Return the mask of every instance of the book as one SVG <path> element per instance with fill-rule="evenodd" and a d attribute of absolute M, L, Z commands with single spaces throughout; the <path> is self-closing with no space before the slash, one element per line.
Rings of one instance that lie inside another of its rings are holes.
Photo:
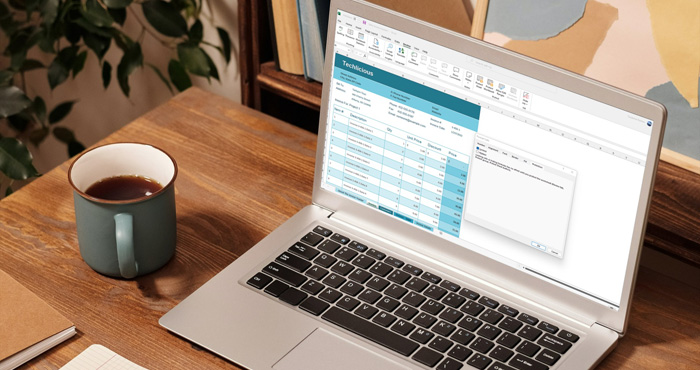
<path fill-rule="evenodd" d="M 301 46 L 301 39 L 299 29 L 299 23 L 296 2 L 295 0 L 271 0 L 272 10 L 272 16 L 274 24 L 277 52 L 280 70 L 288 73 L 300 75 L 304 75 L 304 67 Z"/>
<path fill-rule="evenodd" d="M 75 335 L 75 327 L 73 323 L 28 289 L 22 285 L 5 272 L 0 269 L 0 370 L 11 370 Z"/>
<path fill-rule="evenodd" d="M 299 18 L 299 26 L 301 37 L 301 43 L 305 77 L 309 80 L 314 80 L 322 82 L 325 57 L 325 50 L 330 4 L 330 0 L 297 0 L 297 7 Z"/>
<path fill-rule="evenodd" d="M 280 71 L 279 65 L 279 61 L 277 49 L 277 45 L 274 21 L 272 10 L 273 9 L 272 4 L 272 0 L 267 0 L 267 7 L 269 14 L 267 18 L 269 23 L 271 47 L 274 61 L 276 69 Z"/>
<path fill-rule="evenodd" d="M 109 349 L 99 344 L 93 344 L 70 361 L 59 370 L 147 370 L 147 369 L 132 362 Z"/>

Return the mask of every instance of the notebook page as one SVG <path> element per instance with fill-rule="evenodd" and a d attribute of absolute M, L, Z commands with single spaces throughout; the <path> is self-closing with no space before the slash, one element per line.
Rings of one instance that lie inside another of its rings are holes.
<path fill-rule="evenodd" d="M 136 364 L 119 355 L 107 348 L 101 345 L 93 344 L 61 368 L 60 370 L 148 370 Z"/>

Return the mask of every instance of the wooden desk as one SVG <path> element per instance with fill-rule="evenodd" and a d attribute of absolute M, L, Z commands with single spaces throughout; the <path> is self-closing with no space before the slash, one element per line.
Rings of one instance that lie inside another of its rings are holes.
<path fill-rule="evenodd" d="M 79 334 L 23 367 L 35 369 L 57 369 L 95 342 L 101 344 L 149 369 L 236 369 L 234 365 L 167 332 L 156 323 L 161 316 L 305 205 L 310 203 L 316 136 L 250 109 L 197 89 L 191 89 L 108 137 L 102 142 L 135 141 L 151 143 L 171 153 L 178 163 L 177 195 L 178 243 L 176 255 L 168 265 L 155 273 L 131 281 L 111 279 L 93 272 L 80 258 L 75 228 L 72 194 L 67 181 L 67 162 L 0 202 L 0 268 L 28 287 L 75 323 Z M 699 368 L 700 361 L 700 291 L 643 268 L 639 275 L 628 334 L 600 368 L 606 369 L 623 368 Z"/>

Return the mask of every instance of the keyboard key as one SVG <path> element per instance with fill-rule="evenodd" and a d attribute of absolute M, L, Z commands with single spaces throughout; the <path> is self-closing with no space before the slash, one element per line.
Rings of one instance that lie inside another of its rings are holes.
<path fill-rule="evenodd" d="M 440 299 L 447 294 L 447 290 L 436 285 L 429 285 L 431 286 L 427 288 L 424 293 L 425 295 L 436 300 L 440 300 Z"/>
<path fill-rule="evenodd" d="M 535 358 L 537 360 L 543 363 L 551 366 L 555 364 L 560 358 L 561 356 L 552 351 L 551 351 L 547 349 L 543 349 Z"/>
<path fill-rule="evenodd" d="M 370 266 L 376 262 L 377 261 L 373 258 L 363 254 L 364 255 L 360 255 L 352 261 L 352 264 L 359 267 L 364 269 L 368 269 Z"/>
<path fill-rule="evenodd" d="M 447 358 L 439 364 L 436 368 L 436 369 L 441 370 L 460 370 L 463 366 L 461 363 L 450 358 Z"/>
<path fill-rule="evenodd" d="M 358 300 L 354 298 L 347 296 L 344 297 L 338 301 L 337 306 L 342 308 L 348 311 L 351 311 L 355 309 L 361 302 Z"/>
<path fill-rule="evenodd" d="M 442 319 L 447 321 L 451 323 L 455 323 L 460 320 L 463 316 L 464 314 L 461 312 L 455 309 L 451 308 L 448 308 L 438 316 Z"/>
<path fill-rule="evenodd" d="M 332 303 L 342 296 L 342 293 L 330 288 L 325 288 L 318 296 L 318 297 L 330 303 Z"/>
<path fill-rule="evenodd" d="M 386 254 L 382 252 L 375 250 L 377 249 L 370 248 L 366 253 L 367 255 L 376 259 L 377 260 L 383 260 L 386 256 Z"/>
<path fill-rule="evenodd" d="M 356 269 L 349 275 L 349 279 L 350 279 L 357 282 L 362 284 L 363 283 L 369 279 L 372 275 L 368 272 L 364 270 L 360 269 Z"/>
<path fill-rule="evenodd" d="M 257 273 L 257 274 L 250 278 L 247 282 L 247 284 L 252 286 L 258 289 L 262 289 L 263 288 L 273 280 L 273 279 L 266 275 L 262 273 Z"/>
<path fill-rule="evenodd" d="M 303 272 L 311 266 L 311 262 L 308 261 L 293 254 L 288 252 L 285 252 L 276 258 L 276 261 L 281 263 L 289 267 L 298 272 Z"/>
<path fill-rule="evenodd" d="M 339 247 L 340 249 L 340 244 L 330 240 L 326 240 L 318 246 L 318 249 L 324 252 L 331 254 L 335 252 Z"/>
<path fill-rule="evenodd" d="M 504 333 L 504 334 L 500 336 L 496 342 L 502 345 L 511 349 L 515 347 L 521 340 L 518 336 L 508 333 Z"/>
<path fill-rule="evenodd" d="M 412 322 L 416 324 L 425 328 L 428 328 L 434 324 L 437 320 L 436 318 L 426 313 L 419 313 L 413 320 Z"/>
<path fill-rule="evenodd" d="M 472 349 L 485 354 L 486 353 L 494 347 L 494 343 L 484 338 L 478 337 L 468 346 Z"/>
<path fill-rule="evenodd" d="M 498 346 L 490 353 L 490 357 L 491 357 L 499 361 L 505 362 L 509 360 L 514 354 L 514 352 L 502 346 Z"/>
<path fill-rule="evenodd" d="M 499 362 L 494 362 L 490 367 L 489 366 L 487 370 L 517 370 L 510 366 L 506 365 L 503 364 Z"/>
<path fill-rule="evenodd" d="M 473 351 L 459 344 L 455 346 L 448 352 L 448 356 L 452 357 L 460 361 L 465 361 L 473 352 Z"/>
<path fill-rule="evenodd" d="M 461 320 L 457 325 L 472 332 L 475 331 L 479 326 L 483 323 L 479 320 L 475 318 L 468 316 Z"/>
<path fill-rule="evenodd" d="M 472 341 L 476 336 L 472 333 L 466 330 L 462 329 L 458 329 L 450 338 L 454 341 L 463 345 L 465 345 Z"/>
<path fill-rule="evenodd" d="M 405 295 L 408 291 L 407 289 L 398 285 L 394 284 L 392 284 L 384 293 L 388 296 L 393 297 L 391 298 L 399 299 Z"/>
<path fill-rule="evenodd" d="M 331 306 L 329 304 L 315 297 L 309 297 L 298 306 L 302 309 L 316 316 L 320 315 L 323 312 Z"/>
<path fill-rule="evenodd" d="M 423 270 L 417 267 L 410 264 L 406 264 L 402 269 L 404 271 L 413 274 L 411 275 L 420 276 L 423 272 Z"/>
<path fill-rule="evenodd" d="M 313 231 L 325 237 L 327 237 L 331 235 L 332 233 L 332 231 L 321 226 L 316 226 Z"/>
<path fill-rule="evenodd" d="M 290 252 L 295 253 L 300 256 L 307 260 L 311 260 L 317 256 L 320 252 L 317 250 L 302 243 L 296 243 L 288 249 Z"/>
<path fill-rule="evenodd" d="M 366 289 L 357 297 L 361 300 L 368 303 L 372 304 L 376 302 L 382 295 L 379 293 L 371 289 Z"/>
<path fill-rule="evenodd" d="M 442 278 L 432 273 L 428 272 L 424 272 L 422 276 L 421 277 L 425 280 L 433 284 L 438 284 L 441 280 L 442 282 Z"/>
<path fill-rule="evenodd" d="M 442 302 L 451 307 L 456 308 L 460 307 L 466 300 L 467 299 L 455 293 L 449 293 L 442 301 Z"/>
<path fill-rule="evenodd" d="M 428 346 L 433 349 L 439 352 L 443 353 L 449 349 L 454 343 L 449 340 L 439 336 L 436 336 L 429 344 Z"/>
<path fill-rule="evenodd" d="M 473 316 L 477 316 L 478 314 L 484 310 L 484 306 L 480 304 L 473 301 L 468 301 L 459 309 L 462 311 Z"/>
<path fill-rule="evenodd" d="M 282 293 L 288 289 L 289 287 L 288 285 L 276 280 L 269 285 L 265 288 L 264 292 L 271 295 L 275 297 L 279 297 Z"/>
<path fill-rule="evenodd" d="M 389 265 L 385 263 L 381 262 L 377 262 L 373 267 L 371 267 L 369 271 L 381 277 L 384 277 L 391 272 L 393 268 Z"/>
<path fill-rule="evenodd" d="M 404 284 L 411 276 L 410 274 L 400 270 L 396 269 L 386 278 L 389 279 L 389 280 L 398 284 Z"/>
<path fill-rule="evenodd" d="M 389 281 L 386 280 L 380 277 L 372 277 L 366 284 L 366 286 L 376 290 L 381 291 L 385 288 L 390 284 Z"/>
<path fill-rule="evenodd" d="M 542 333 L 542 331 L 530 326 L 527 325 L 517 334 L 521 337 L 529 340 L 532 341 L 536 340 Z"/>
<path fill-rule="evenodd" d="M 355 314 L 361 317 L 366 319 L 370 319 L 372 316 L 378 312 L 378 309 L 368 304 L 362 304 L 355 310 Z"/>
<path fill-rule="evenodd" d="M 452 324 L 445 321 L 439 321 L 432 329 L 433 331 L 438 334 L 447 337 L 456 329 L 456 326 Z"/>
<path fill-rule="evenodd" d="M 406 294 L 402 300 L 403 303 L 406 303 L 414 307 L 417 307 L 427 299 L 423 296 L 417 293 L 413 292 L 408 292 L 410 293 Z"/>
<path fill-rule="evenodd" d="M 458 293 L 461 295 L 469 299 L 474 300 L 475 300 L 481 296 L 477 293 L 473 291 L 466 288 L 464 288 Z"/>
<path fill-rule="evenodd" d="M 496 308 L 499 304 L 499 302 L 492 299 L 488 297 L 484 296 L 477 301 L 483 305 L 492 308 Z"/>
<path fill-rule="evenodd" d="M 325 269 L 319 266 L 313 266 L 308 270 L 306 271 L 305 275 L 317 280 L 319 280 L 328 274 L 328 270 Z"/>
<path fill-rule="evenodd" d="M 354 268 L 353 266 L 346 262 L 343 261 L 339 261 L 331 267 L 331 271 L 338 273 L 340 275 L 345 276 L 351 272 Z"/>
<path fill-rule="evenodd" d="M 549 349 L 561 354 L 563 354 L 573 345 L 567 341 L 549 334 L 545 334 L 544 336 L 537 341 L 537 343 Z"/>
<path fill-rule="evenodd" d="M 415 277 L 409 281 L 405 286 L 408 288 L 417 292 L 420 292 L 424 290 L 424 289 L 430 284 L 426 281 L 419 278 Z"/>
<path fill-rule="evenodd" d="M 332 240 L 337 242 L 341 244 L 346 244 L 350 242 L 350 240 L 349 238 L 337 233 L 335 233 L 329 238 Z"/>
<path fill-rule="evenodd" d="M 315 295 L 324 289 L 324 285 L 314 280 L 310 280 L 304 284 L 301 288 L 304 291 L 312 295 Z"/>
<path fill-rule="evenodd" d="M 358 252 L 354 250 L 347 247 L 341 247 L 339 251 L 334 254 L 336 257 L 347 262 L 351 261 L 354 258 L 358 255 Z"/>
<path fill-rule="evenodd" d="M 404 262 L 395 258 L 390 256 L 386 259 L 385 263 L 392 266 L 396 268 L 401 268 L 404 264 Z"/>
<path fill-rule="evenodd" d="M 457 284 L 447 280 L 443 280 L 440 284 L 440 287 L 447 289 L 453 292 L 457 292 L 459 291 L 461 287 Z"/>
<path fill-rule="evenodd" d="M 522 328 L 523 323 L 511 317 L 506 317 L 498 326 L 503 329 L 508 331 L 512 333 L 515 333 L 521 326 Z"/>
<path fill-rule="evenodd" d="M 313 246 L 315 246 L 321 242 L 324 238 L 321 236 L 312 232 L 310 232 L 300 239 L 302 241 L 307 244 Z"/>
<path fill-rule="evenodd" d="M 519 370 L 548 370 L 548 367 L 521 354 L 516 354 L 507 364 Z"/>
<path fill-rule="evenodd" d="M 414 352 L 420 345 L 410 340 L 390 331 L 347 312 L 335 307 L 331 307 L 322 317 L 324 319 L 352 332 L 406 356 Z"/>
<path fill-rule="evenodd" d="M 435 366 L 443 357 L 443 356 L 436 352 L 428 348 L 423 347 L 411 358 L 429 367 Z"/>
<path fill-rule="evenodd" d="M 498 311 L 502 313 L 512 317 L 516 317 L 517 316 L 519 312 L 518 310 L 506 305 L 501 305 L 498 309 Z"/>
<path fill-rule="evenodd" d="M 559 329 L 558 327 L 547 322 L 542 321 L 538 326 L 537 324 L 537 328 L 541 329 L 552 334 L 555 334 Z"/>
<path fill-rule="evenodd" d="M 535 353 L 541 349 L 541 347 L 532 343 L 527 341 L 523 341 L 522 343 L 515 348 L 516 351 L 525 355 L 525 356 L 532 357 Z"/>
<path fill-rule="evenodd" d="M 301 291 L 294 288 L 289 288 L 282 293 L 279 297 L 280 300 L 291 305 L 295 306 L 302 302 L 303 300 L 307 298 L 307 294 Z"/>
<path fill-rule="evenodd" d="M 489 309 L 488 310 L 479 316 L 479 318 L 486 322 L 493 324 L 495 324 L 501 320 L 504 316 L 503 314 L 493 310 Z"/>
<path fill-rule="evenodd" d="M 363 253 L 368 250 L 368 247 L 365 245 L 356 241 L 352 241 L 348 246 L 353 249 L 357 250 L 359 252 Z"/>
<path fill-rule="evenodd" d="M 419 328 L 408 337 L 420 343 L 424 344 L 428 342 L 434 335 L 434 334 L 427 330 L 420 328 Z"/>
<path fill-rule="evenodd" d="M 324 253 L 323 253 L 314 260 L 314 263 L 325 268 L 328 268 L 334 264 L 337 260 L 336 258 Z"/>
<path fill-rule="evenodd" d="M 334 273 L 332 273 L 329 275 L 324 279 L 322 281 L 324 284 L 333 288 L 337 288 L 343 284 L 344 282 L 345 284 L 346 279 Z"/>
<path fill-rule="evenodd" d="M 394 316 L 386 312 L 381 312 L 381 313 L 375 316 L 372 321 L 377 324 L 383 327 L 387 327 L 391 325 L 397 318 Z"/>
<path fill-rule="evenodd" d="M 398 316 L 407 320 L 409 320 L 413 318 L 419 311 L 416 309 L 410 306 L 406 305 L 403 305 L 394 313 Z"/>
<path fill-rule="evenodd" d="M 364 288 L 362 285 L 355 282 L 350 281 L 343 285 L 340 289 L 340 291 L 351 296 L 355 296 L 363 290 Z"/>
<path fill-rule="evenodd" d="M 537 318 L 532 316 L 525 313 L 521 313 L 517 320 L 519 320 L 533 326 L 537 324 L 539 321 Z"/>
<path fill-rule="evenodd" d="M 477 333 L 478 334 L 490 340 L 494 340 L 497 336 L 501 334 L 501 330 L 491 325 L 487 324 L 482 327 Z"/>
<path fill-rule="evenodd" d="M 471 357 L 467 363 L 468 364 L 478 369 L 483 369 L 487 367 L 492 361 L 492 360 L 485 356 L 478 353 Z"/>
<path fill-rule="evenodd" d="M 557 336 L 559 337 L 567 340 L 574 343 L 578 341 L 579 340 L 579 336 L 575 334 L 565 330 L 561 330 Z"/>
<path fill-rule="evenodd" d="M 439 312 L 443 310 L 445 306 L 442 304 L 438 302 L 431 299 L 422 305 L 421 310 L 422 310 L 432 315 L 437 315 Z"/>
<path fill-rule="evenodd" d="M 269 263 L 262 271 L 289 284 L 295 287 L 299 286 L 307 280 L 307 278 L 300 274 L 286 267 L 280 265 L 274 262 Z"/>
<path fill-rule="evenodd" d="M 415 325 L 403 320 L 399 320 L 392 326 L 391 330 L 395 331 L 396 332 L 405 336 L 406 335 L 412 331 L 415 327 Z"/>
<path fill-rule="evenodd" d="M 377 302 L 376 306 L 379 308 L 384 310 L 388 312 L 392 312 L 394 309 L 400 305 L 399 301 L 389 297 L 383 297 Z"/>

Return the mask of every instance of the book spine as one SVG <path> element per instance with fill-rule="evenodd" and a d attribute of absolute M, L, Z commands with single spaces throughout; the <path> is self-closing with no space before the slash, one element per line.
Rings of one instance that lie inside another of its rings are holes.
<path fill-rule="evenodd" d="M 296 4 L 295 0 L 271 0 L 272 9 L 279 66 L 281 70 L 288 73 L 300 75 L 304 74 L 304 69 L 301 46 L 301 39 L 299 29 L 299 23 Z"/>

